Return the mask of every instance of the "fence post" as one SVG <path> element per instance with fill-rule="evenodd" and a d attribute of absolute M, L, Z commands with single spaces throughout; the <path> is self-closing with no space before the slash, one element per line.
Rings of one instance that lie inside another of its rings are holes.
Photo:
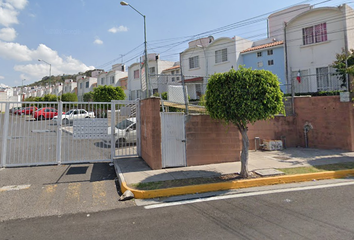
<path fill-rule="evenodd" d="M 57 139 L 56 156 L 56 160 L 58 165 L 61 165 L 62 160 L 61 157 L 61 150 L 62 132 L 62 116 L 63 104 L 61 100 L 59 103 L 58 101 L 58 110 L 57 127 Z"/>
<path fill-rule="evenodd" d="M 1 158 L 0 167 L 5 167 L 6 163 L 7 145 L 7 141 L 9 125 L 9 102 L 6 102 L 5 105 L 5 116 L 3 130 L 2 140 L 2 145 Z"/>
<path fill-rule="evenodd" d="M 111 137 L 111 160 L 113 163 L 113 160 L 115 156 L 115 107 L 116 101 L 112 100 L 111 103 L 111 133 L 110 131 Z"/>

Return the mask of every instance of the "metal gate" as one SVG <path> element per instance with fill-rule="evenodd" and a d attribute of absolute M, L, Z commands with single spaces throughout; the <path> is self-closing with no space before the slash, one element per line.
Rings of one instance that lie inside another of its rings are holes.
<path fill-rule="evenodd" d="M 161 129 L 162 135 L 161 133 L 162 151 L 162 168 L 171 167 L 175 167 L 186 166 L 186 156 L 185 125 L 185 118 L 184 113 L 165 112 L 161 114 Z"/>
<path fill-rule="evenodd" d="M 138 101 L 118 101 L 114 102 L 46 102 L 0 102 L 0 108 L 1 112 L 0 116 L 0 148 L 1 152 L 0 167 L 26 166 L 35 165 L 64 164 L 89 162 L 112 161 L 113 157 L 128 156 L 137 154 L 137 150 L 128 152 L 122 150 L 127 148 L 127 144 L 110 144 L 109 139 L 116 138 L 115 128 L 111 128 L 111 119 L 115 120 L 111 113 L 113 108 L 119 109 L 128 106 L 137 110 L 138 108 Z M 139 149 L 139 142 L 135 142 L 135 149 Z M 140 121 L 136 121 L 136 126 L 138 126 Z M 129 144 L 133 144 L 129 140 Z"/>

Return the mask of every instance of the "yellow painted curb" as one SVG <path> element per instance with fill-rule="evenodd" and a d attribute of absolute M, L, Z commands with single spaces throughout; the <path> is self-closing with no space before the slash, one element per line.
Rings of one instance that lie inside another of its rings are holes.
<path fill-rule="evenodd" d="M 161 189 L 151 190 L 140 190 L 129 187 L 127 185 L 124 181 L 121 184 L 121 188 L 122 192 L 129 190 L 134 193 L 135 199 L 145 199 L 161 197 L 166 197 L 180 195 L 200 193 L 218 191 L 245 188 L 262 186 L 280 184 L 289 183 L 310 181 L 315 180 L 323 180 L 328 179 L 343 178 L 354 174 L 354 168 L 349 170 L 329 171 L 323 172 L 304 174 L 269 177 L 252 179 L 248 179 L 216 183 L 195 185 Z"/>

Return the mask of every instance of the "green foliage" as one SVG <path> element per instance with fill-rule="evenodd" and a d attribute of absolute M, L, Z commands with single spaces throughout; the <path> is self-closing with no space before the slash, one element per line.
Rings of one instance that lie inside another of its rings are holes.
<path fill-rule="evenodd" d="M 61 100 L 64 102 L 77 102 L 78 100 L 78 98 L 76 94 L 74 93 L 66 93 L 62 95 Z"/>
<path fill-rule="evenodd" d="M 83 96 L 83 101 L 86 102 L 92 102 L 93 100 L 93 92 L 87 92 L 89 93 L 85 93 Z"/>
<path fill-rule="evenodd" d="M 126 97 L 126 95 L 121 87 L 116 87 L 104 85 L 104 86 L 101 85 L 95 88 L 94 87 L 93 96 L 93 100 L 96 102 L 111 102 L 111 100 L 124 100 Z"/>
<path fill-rule="evenodd" d="M 333 96 L 340 95 L 340 92 L 344 92 L 345 91 L 335 90 L 333 91 L 322 91 L 316 92 L 300 93 L 295 93 L 295 96 Z M 286 94 L 283 96 L 291 96 L 291 94 Z"/>
<path fill-rule="evenodd" d="M 244 68 L 243 67 L 237 71 L 233 69 L 225 73 L 217 73 L 211 76 L 208 82 L 206 96 L 206 108 L 212 118 L 222 120 L 227 124 L 231 122 L 241 129 L 246 129 L 248 123 L 253 123 L 259 120 L 263 120 L 268 119 L 277 114 L 281 113 L 285 114 L 282 98 L 283 98 L 283 94 L 280 89 L 277 76 L 269 71 L 263 70 L 255 70 Z"/>
<path fill-rule="evenodd" d="M 200 100 L 198 104 L 198 105 L 203 106 L 207 105 L 206 104 L 206 100 L 205 95 L 204 93 L 200 98 Z"/>
<path fill-rule="evenodd" d="M 351 75 L 352 77 L 354 74 L 354 49 L 351 49 L 351 50 L 347 52 L 343 49 L 342 48 L 342 53 L 338 54 L 336 54 L 336 59 L 331 66 L 332 67 L 336 69 L 336 72 L 342 82 L 341 86 L 344 87 L 346 86 L 347 80 L 347 74 Z"/>
<path fill-rule="evenodd" d="M 163 92 L 162 94 L 161 92 L 161 97 L 163 100 L 167 100 L 167 92 Z M 160 97 L 160 93 L 156 93 L 152 96 L 159 97 Z"/>
<path fill-rule="evenodd" d="M 58 98 L 57 97 L 56 95 L 52 94 L 47 94 L 42 97 L 42 101 L 47 102 L 56 102 Z"/>

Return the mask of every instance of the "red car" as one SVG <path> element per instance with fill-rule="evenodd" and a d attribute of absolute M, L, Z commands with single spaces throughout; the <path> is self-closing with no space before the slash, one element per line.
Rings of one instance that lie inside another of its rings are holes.
<path fill-rule="evenodd" d="M 33 107 L 29 107 L 21 108 L 23 109 L 19 111 L 15 114 L 22 115 L 32 115 L 34 111 L 38 110 L 38 108 L 36 107 L 31 106 Z"/>
<path fill-rule="evenodd" d="M 33 117 L 37 120 L 52 119 L 53 117 L 58 115 L 58 111 L 54 108 L 48 107 L 44 107 L 39 109 L 33 113 Z"/>

